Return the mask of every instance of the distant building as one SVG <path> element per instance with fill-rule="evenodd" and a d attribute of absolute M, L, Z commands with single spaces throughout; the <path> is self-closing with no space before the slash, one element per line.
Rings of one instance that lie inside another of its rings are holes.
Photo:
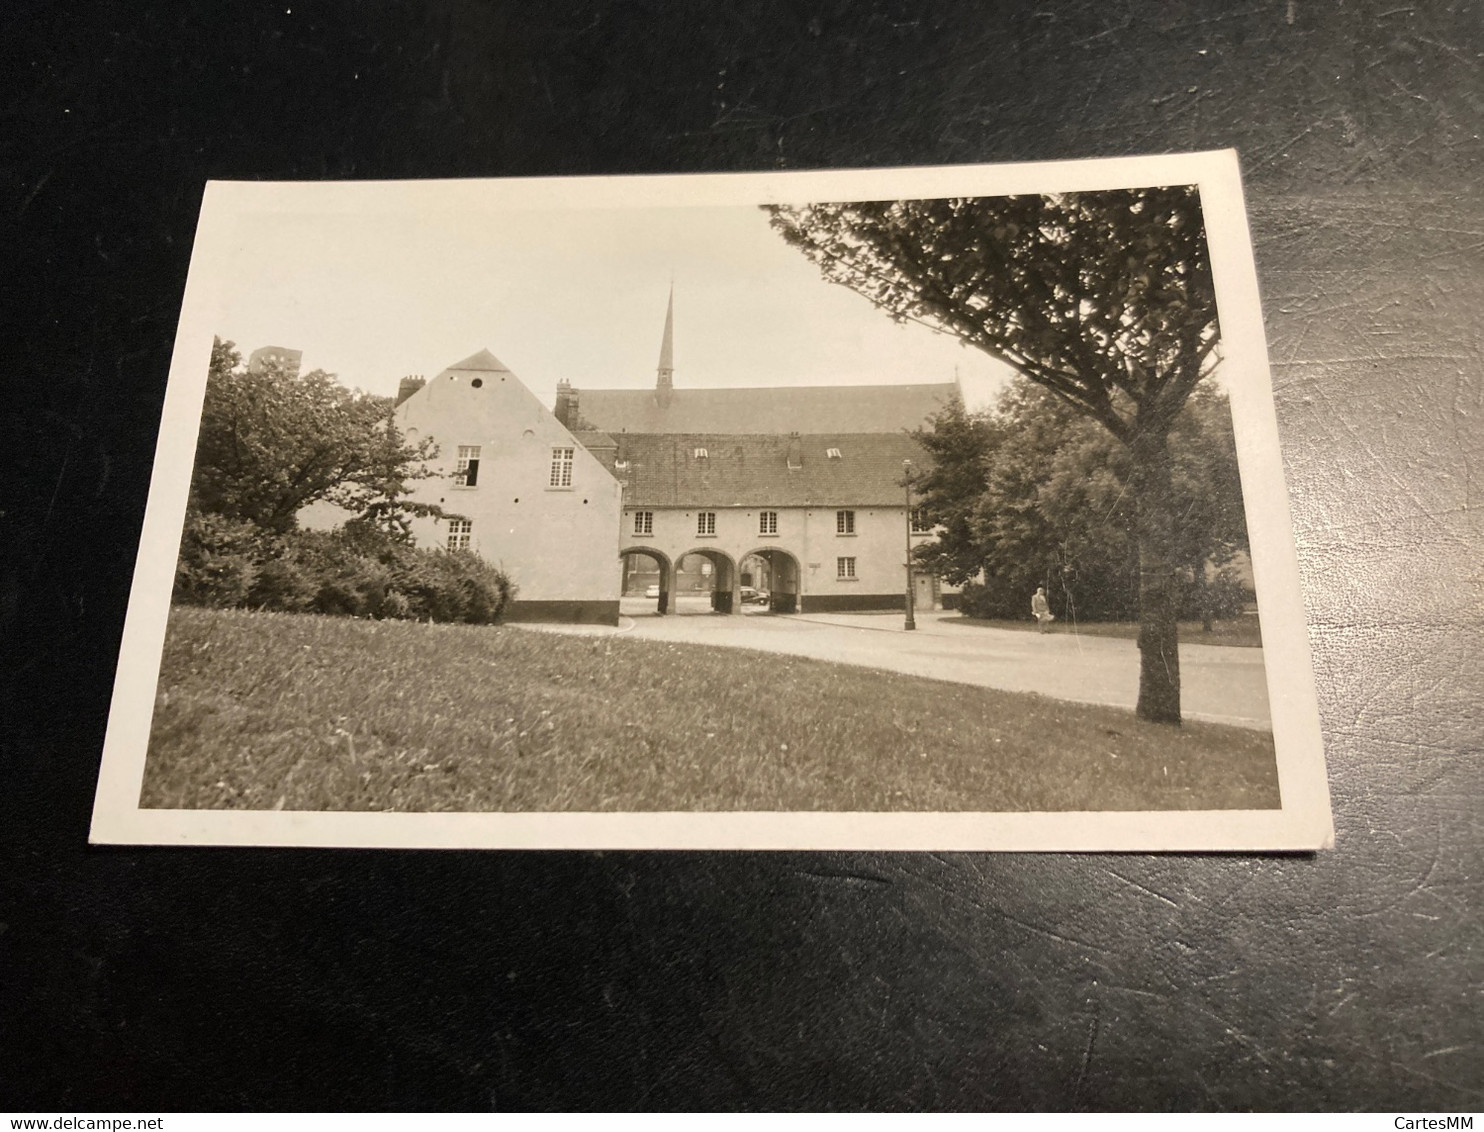
<path fill-rule="evenodd" d="M 250 373 L 260 374 L 270 367 L 275 367 L 287 375 L 297 376 L 300 371 L 303 351 L 279 346 L 264 346 L 252 351 L 248 359 L 248 369 Z"/>
<path fill-rule="evenodd" d="M 652 390 L 579 390 L 560 382 L 554 413 L 624 487 L 620 548 L 624 563 L 624 591 L 636 595 L 657 586 L 660 612 L 672 610 L 674 594 L 710 589 L 713 609 L 737 611 L 743 585 L 768 591 L 775 612 L 903 608 L 907 547 L 934 537 L 929 519 L 917 510 L 910 529 L 905 483 L 907 463 L 924 470 L 929 457 L 908 434 L 961 395 L 957 383 L 854 386 L 681 389 L 674 388 L 673 293 L 666 314 L 656 385 Z M 929 574 L 914 577 L 914 602 L 926 610 L 956 603 L 957 592 Z"/>
<path fill-rule="evenodd" d="M 962 399 L 958 382 L 896 384 L 680 389 L 674 388 L 673 291 L 666 312 L 655 389 L 575 390 L 568 382 L 559 382 L 554 412 L 568 428 L 599 430 L 614 436 L 620 433 L 670 434 L 743 432 L 753 434 L 897 433 L 917 428 L 953 401 Z"/>

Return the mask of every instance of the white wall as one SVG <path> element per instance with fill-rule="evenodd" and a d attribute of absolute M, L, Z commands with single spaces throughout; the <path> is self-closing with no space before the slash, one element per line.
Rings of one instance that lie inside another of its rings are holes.
<path fill-rule="evenodd" d="M 716 537 L 697 535 L 698 508 L 659 509 L 625 506 L 622 519 L 620 545 L 625 548 L 647 546 L 668 554 L 673 562 L 689 551 L 708 549 L 723 551 L 737 563 L 750 552 L 773 548 L 791 553 L 800 563 L 802 594 L 849 600 L 861 595 L 901 595 L 905 586 L 906 508 L 874 507 L 839 508 L 832 506 L 778 508 L 778 535 L 759 535 L 759 508 L 716 508 Z M 836 535 L 836 511 L 842 509 L 855 510 L 855 535 Z M 653 535 L 634 535 L 634 512 L 641 510 L 653 511 Z M 837 577 L 837 558 L 856 558 L 856 579 L 847 580 Z M 914 546 L 932 536 L 915 536 Z"/>
<path fill-rule="evenodd" d="M 473 523 L 471 548 L 505 571 L 519 587 L 517 601 L 617 601 L 620 576 L 616 556 L 621 487 L 615 479 L 512 374 L 504 371 L 444 371 L 397 408 L 397 422 L 410 440 L 432 437 L 439 446 L 439 456 L 430 465 L 439 475 L 416 485 L 412 497 L 468 517 Z M 477 445 L 481 448 L 478 481 L 472 488 L 452 484 L 458 445 Z M 574 448 L 571 488 L 553 488 L 548 485 L 553 447 Z M 420 546 L 445 546 L 448 523 L 419 519 L 412 530 Z"/>

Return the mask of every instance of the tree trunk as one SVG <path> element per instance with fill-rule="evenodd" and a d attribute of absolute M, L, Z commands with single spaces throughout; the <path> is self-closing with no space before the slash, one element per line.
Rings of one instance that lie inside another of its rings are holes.
<path fill-rule="evenodd" d="M 1173 557 L 1177 519 L 1174 512 L 1172 492 L 1172 462 L 1165 433 L 1140 436 L 1132 447 L 1133 465 L 1131 483 L 1137 506 L 1137 534 L 1140 574 L 1139 600 L 1141 621 L 1138 642 L 1141 658 L 1140 683 L 1136 715 L 1146 721 L 1179 725 L 1181 721 L 1177 615 L 1179 588 Z"/>

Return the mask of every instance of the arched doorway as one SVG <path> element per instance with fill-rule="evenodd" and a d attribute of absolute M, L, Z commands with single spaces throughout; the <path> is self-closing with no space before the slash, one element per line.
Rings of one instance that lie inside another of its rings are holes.
<path fill-rule="evenodd" d="M 663 615 L 672 611 L 675 573 L 673 565 L 664 553 L 652 548 L 640 546 L 620 550 L 621 570 L 621 607 L 627 615 L 641 615 L 648 613 Z"/>
<path fill-rule="evenodd" d="M 752 551 L 743 557 L 741 570 L 744 576 L 752 580 L 743 583 L 760 594 L 768 594 L 766 602 L 758 602 L 757 607 L 774 613 L 795 613 L 799 611 L 799 601 L 801 572 L 798 560 L 789 552 L 777 547 L 764 547 Z"/>
<path fill-rule="evenodd" d="M 726 553 L 712 548 L 696 548 L 676 558 L 674 611 L 678 613 L 695 612 L 733 613 L 738 603 L 738 573 L 734 562 Z"/>

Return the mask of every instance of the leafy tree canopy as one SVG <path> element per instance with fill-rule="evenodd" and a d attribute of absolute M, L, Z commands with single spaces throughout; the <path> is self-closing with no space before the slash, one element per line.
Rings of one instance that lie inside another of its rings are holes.
<path fill-rule="evenodd" d="M 198 511 L 248 523 L 268 534 L 281 534 L 297 527 L 297 513 L 310 504 L 325 500 L 392 533 L 406 535 L 410 515 L 438 513 L 438 508 L 405 499 L 409 483 L 432 475 L 423 464 L 437 454 L 430 440 L 410 446 L 395 425 L 391 399 L 351 391 L 321 369 L 302 374 L 270 364 L 255 373 L 246 369 L 233 343 L 214 341 L 192 485 L 192 507 Z"/>
<path fill-rule="evenodd" d="M 1129 488 L 1132 454 L 1106 431 L 1029 381 L 1017 380 L 1004 391 L 994 413 L 972 414 L 952 405 L 916 435 L 934 457 L 934 465 L 914 486 L 940 527 L 939 539 L 918 549 L 919 563 L 958 584 L 983 575 L 992 592 L 1003 594 L 1003 615 L 1024 616 L 1028 595 L 1036 585 L 1046 585 L 1059 614 L 1083 619 L 1126 618 L 1138 609 L 1137 512 Z M 1204 386 L 1193 393 L 1171 428 L 1171 501 L 1181 517 L 1171 554 L 1191 590 L 1203 589 L 1207 566 L 1220 567 L 1247 548 L 1247 536 L 1228 401 L 1221 391 Z M 1199 607 L 1199 593 L 1187 603 Z"/>
<path fill-rule="evenodd" d="M 1132 445 L 1141 434 L 1163 435 L 1196 383 L 1204 376 L 1220 333 L 1198 192 L 1192 185 L 1160 188 L 986 198 L 951 198 L 770 207 L 771 225 L 819 267 L 826 278 L 856 290 L 897 319 L 923 321 L 1004 362 L 1096 420 L 1123 443 Z"/>
<path fill-rule="evenodd" d="M 1001 360 L 1069 406 L 1097 422 L 1133 455 L 1127 482 L 1136 509 L 1140 588 L 1140 689 L 1137 714 L 1148 721 L 1180 722 L 1179 663 L 1176 617 L 1178 525 L 1168 441 L 1175 419 L 1196 385 L 1210 370 L 1219 336 L 1215 297 L 1198 191 L 1193 185 L 1037 195 L 832 203 L 769 207 L 772 226 L 816 264 L 827 279 L 853 288 L 898 320 L 919 320 Z"/>

